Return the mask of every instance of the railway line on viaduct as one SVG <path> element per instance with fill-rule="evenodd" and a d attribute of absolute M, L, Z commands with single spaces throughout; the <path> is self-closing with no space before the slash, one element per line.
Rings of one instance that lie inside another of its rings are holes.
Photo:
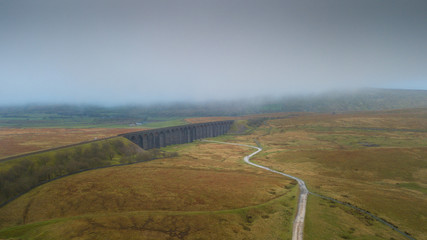
<path fill-rule="evenodd" d="M 145 150 L 163 147 L 175 144 L 181 144 L 193 142 L 194 140 L 211 137 L 215 137 L 227 133 L 234 121 L 235 120 L 228 120 L 224 121 L 219 121 L 184 125 L 161 128 L 151 129 L 127 133 L 118 135 L 126 138 L 135 143 Z M 14 159 L 55 150 L 58 150 L 76 146 L 83 144 L 102 141 L 108 139 L 114 138 L 117 136 L 112 136 L 110 137 L 76 143 L 32 152 L 8 157 L 0 159 L 0 162 L 8 161 Z"/>
<path fill-rule="evenodd" d="M 141 131 L 122 134 L 118 135 L 128 139 L 138 145 L 142 148 L 146 150 L 156 148 L 164 147 L 169 145 L 189 143 L 199 139 L 205 138 L 214 137 L 225 134 L 230 128 L 234 121 L 232 120 L 228 120 L 224 121 L 219 121 L 184 125 L 146 130 Z"/>

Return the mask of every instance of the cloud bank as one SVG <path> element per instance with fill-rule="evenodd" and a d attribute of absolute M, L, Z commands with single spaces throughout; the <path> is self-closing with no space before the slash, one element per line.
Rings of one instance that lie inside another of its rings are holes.
<path fill-rule="evenodd" d="M 86 1 L 22 0 L 5 0 L 0 3 L 0 104 L 41 103 L 83 103 L 112 104 L 218 100 L 257 96 L 277 96 L 313 93 L 335 89 L 350 89 L 364 87 L 427 89 L 427 1 L 375 1 L 370 0 L 344 1 L 190 1 L 153 0 L 147 1 L 125 0 L 121 1 L 101 0 Z"/>

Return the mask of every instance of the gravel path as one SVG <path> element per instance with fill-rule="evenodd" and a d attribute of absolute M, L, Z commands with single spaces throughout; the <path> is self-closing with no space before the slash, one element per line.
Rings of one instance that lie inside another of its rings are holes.
<path fill-rule="evenodd" d="M 309 193 L 308 189 L 307 189 L 304 181 L 296 177 L 274 170 L 267 167 L 250 162 L 250 158 L 263 150 L 261 148 L 249 145 L 240 144 L 215 141 L 205 140 L 200 141 L 217 143 L 234 145 L 248 147 L 253 148 L 258 150 L 249 155 L 244 157 L 244 161 L 249 164 L 256 167 L 260 168 L 288 177 L 297 181 L 299 185 L 300 191 L 299 201 L 298 206 L 298 210 L 294 221 L 293 228 L 292 240 L 303 240 L 304 221 L 305 217 L 306 209 L 307 198 Z"/>

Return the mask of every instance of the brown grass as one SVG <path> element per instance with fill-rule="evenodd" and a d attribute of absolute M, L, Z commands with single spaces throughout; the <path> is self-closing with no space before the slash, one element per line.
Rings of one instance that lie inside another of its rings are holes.
<path fill-rule="evenodd" d="M 249 141 L 256 138 L 264 145 L 264 151 L 253 160 L 262 164 L 295 175 L 305 180 L 310 190 L 351 203 L 370 211 L 412 234 L 416 239 L 426 239 L 427 231 L 426 225 L 427 213 L 427 179 L 425 174 L 427 170 L 427 109 L 418 109 L 411 111 L 398 111 L 340 114 L 334 115 L 330 114 L 308 115 L 293 118 L 272 120 L 250 135 L 236 137 L 236 141 Z M 322 231 L 321 223 L 314 231 Z M 337 227 L 341 226 L 338 220 Z"/>
<path fill-rule="evenodd" d="M 390 231 L 390 229 L 384 225 L 352 209 L 318 197 L 311 195 L 308 200 L 307 210 L 308 212 L 305 224 L 304 239 L 326 239 L 330 240 L 353 239 L 379 240 L 386 239 L 399 239 L 404 240 L 405 238 L 394 231 Z"/>
<path fill-rule="evenodd" d="M 9 237 L 19 236 L 20 239 L 108 239 L 114 240 L 119 239 L 165 239 L 169 240 L 182 239 L 248 239 L 256 240 L 261 239 L 290 239 L 287 228 L 290 223 L 287 219 L 291 217 L 289 208 L 278 202 L 274 202 L 265 207 L 258 207 L 232 212 L 184 213 L 144 212 L 124 212 L 116 214 L 107 214 L 89 215 L 36 223 L 17 227 L 7 232 Z M 0 231 L 0 238 L 5 233 Z"/>
<path fill-rule="evenodd" d="M 135 129 L 105 128 L 90 128 L 86 129 L 82 128 L 81 129 L 73 128 L 26 128 L 22 129 L 14 128 L 0 128 L 0 158 L 41 150 L 77 143 L 84 141 L 94 140 L 95 138 L 99 139 L 118 135 L 119 134 L 136 131 Z"/>
<path fill-rule="evenodd" d="M 156 168 L 146 167 L 143 163 L 130 166 L 117 167 L 82 173 L 75 176 L 58 180 L 36 189 L 18 200 L 13 202 L 6 208 L 0 210 L 3 222 L 12 222 L 17 225 L 51 219 L 103 212 L 154 211 L 209 211 L 241 208 L 266 202 L 286 193 L 285 182 L 279 177 L 273 176 L 265 177 L 261 175 L 233 171 L 225 172 L 202 170 L 163 168 Z"/>
<path fill-rule="evenodd" d="M 245 148 L 227 145 L 195 142 L 187 145 L 169 146 L 166 151 L 179 151 L 179 157 L 159 160 L 138 164 L 97 170 L 78 174 L 43 185 L 35 189 L 0 209 L 0 223 L 4 228 L 0 232 L 0 237 L 18 237 L 28 239 L 115 239 L 284 239 L 290 238 L 292 218 L 295 210 L 297 188 L 288 179 L 258 170 L 242 163 L 242 157 L 252 151 Z"/>
<path fill-rule="evenodd" d="M 289 239 L 296 201 L 295 196 L 297 188 L 289 188 L 291 181 L 243 164 L 242 157 L 252 150 L 235 146 L 197 142 L 190 144 L 166 147 L 165 151 L 179 151 L 179 157 L 155 161 L 124 167 L 99 170 L 80 174 L 44 185 L 23 196 L 0 210 L 2 226 L 17 226 L 0 230 L 0 237 L 13 237 L 25 239 L 238 239 Z M 254 139 L 259 139 L 265 150 L 254 158 L 256 162 L 299 177 L 305 180 L 310 190 L 351 203 L 372 212 L 411 234 L 417 239 L 426 239 L 427 199 L 427 109 L 416 110 L 353 113 L 349 114 L 307 114 L 269 121 L 251 134 L 239 136 L 223 136 L 218 138 L 236 142 L 254 144 Z M 401 237 L 382 225 L 344 207 L 310 196 L 307 214 L 306 239 L 401 239 Z M 223 120 L 211 118 L 194 121 Z"/>

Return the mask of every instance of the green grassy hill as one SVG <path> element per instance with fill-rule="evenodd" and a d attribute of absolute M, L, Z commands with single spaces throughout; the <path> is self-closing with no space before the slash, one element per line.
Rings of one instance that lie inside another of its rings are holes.
<path fill-rule="evenodd" d="M 150 160 L 156 158 L 166 156 L 157 149 L 147 151 L 143 150 L 125 138 L 119 137 L 78 145 L 57 150 L 43 152 L 0 162 L 0 204 L 3 204 L 17 196 L 40 184 L 68 175 L 85 170 L 121 164 L 126 164 Z"/>

